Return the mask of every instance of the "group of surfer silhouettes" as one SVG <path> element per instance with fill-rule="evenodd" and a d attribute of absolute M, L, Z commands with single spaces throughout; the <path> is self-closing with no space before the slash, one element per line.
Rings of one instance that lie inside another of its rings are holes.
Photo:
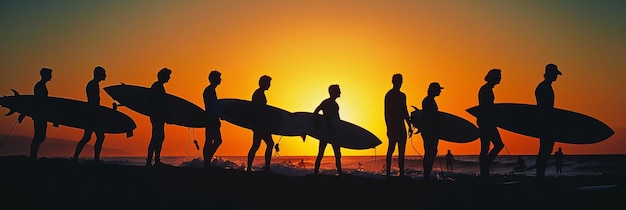
<path fill-rule="evenodd" d="M 403 82 L 402 74 L 394 74 L 391 79 L 393 86 L 385 95 L 384 111 L 388 141 L 389 139 L 385 168 L 385 176 L 391 176 L 391 160 L 397 144 L 398 150 L 398 158 L 399 176 L 405 176 L 404 160 L 407 137 L 411 137 L 414 127 L 418 130 L 423 140 L 424 151 L 423 164 L 424 179 L 429 180 L 437 153 L 439 139 L 437 135 L 438 123 L 438 107 L 435 98 L 441 94 L 443 88 L 437 81 L 429 84 L 426 97 L 422 101 L 422 116 L 419 128 L 412 124 L 407 110 L 406 95 L 400 90 Z M 490 69 L 484 79 L 486 83 L 478 91 L 480 114 L 476 117 L 479 130 L 480 148 L 479 163 L 481 179 L 488 180 L 490 175 L 489 168 L 492 163 L 504 146 L 495 122 L 491 121 L 490 115 L 494 114 L 493 109 L 495 97 L 493 90 L 496 85 L 500 83 L 502 77 L 500 69 Z M 166 67 L 157 72 L 157 79 L 150 88 L 151 101 L 156 111 L 149 116 L 152 128 L 146 161 L 146 166 L 155 166 L 162 165 L 160 154 L 165 137 L 164 126 L 169 117 L 166 101 L 167 94 L 163 85 L 170 80 L 171 70 Z M 209 104 L 218 100 L 216 89 L 221 82 L 221 73 L 215 69 L 208 74 L 209 85 L 203 91 L 205 110 L 210 120 L 205 129 L 205 143 L 203 149 L 204 168 L 211 168 L 211 160 L 222 142 L 220 117 L 211 111 Z M 536 88 L 535 93 L 537 106 L 541 109 L 549 110 L 554 108 L 554 91 L 551 84 L 562 74 L 555 64 L 547 64 L 545 68 L 544 79 Z M 270 132 L 253 129 L 252 145 L 248 153 L 247 171 L 251 171 L 254 157 L 262 141 L 266 144 L 264 170 L 269 172 L 274 141 Z M 339 85 L 333 84 L 328 87 L 329 98 L 325 99 L 315 108 L 314 112 L 328 118 L 340 119 L 339 106 L 336 100 L 342 94 Z M 106 79 L 106 70 L 98 65 L 93 72 L 93 79 L 86 84 L 87 103 L 94 106 L 94 118 L 96 107 L 100 106 L 100 82 Z M 82 150 L 95 132 L 96 137 L 94 161 L 100 162 L 100 154 L 104 140 L 104 132 L 93 125 L 94 129 L 85 129 L 84 134 L 77 146 L 72 160 L 77 161 Z M 544 178 L 547 163 L 554 146 L 554 139 L 540 137 L 540 146 L 536 161 L 537 178 Z M 47 121 L 39 117 L 33 117 L 34 125 L 34 133 L 29 156 L 36 160 L 40 144 L 45 140 L 47 125 Z M 342 175 L 340 146 L 321 139 L 314 167 L 314 174 L 319 174 L 320 164 L 327 145 L 331 145 L 334 152 L 337 174 Z M 264 75 L 259 78 L 258 87 L 252 95 L 251 103 L 268 104 L 265 92 L 270 88 L 272 77 Z M 42 68 L 40 72 L 41 80 L 34 85 L 34 96 L 45 99 L 48 95 L 46 83 L 52 79 L 52 69 Z"/>
<path fill-rule="evenodd" d="M 490 166 L 504 146 L 503 142 L 496 125 L 491 116 L 495 115 L 494 106 L 495 95 L 492 89 L 501 82 L 502 74 L 500 69 L 490 69 L 484 79 L 486 83 L 478 90 L 478 97 L 480 112 L 477 117 L 477 123 L 479 130 L 480 147 L 479 162 L 481 180 L 489 180 L 490 174 Z M 398 158 L 399 176 L 404 176 L 404 159 L 407 135 L 412 135 L 412 126 L 410 117 L 407 110 L 406 101 L 406 95 L 400 91 L 402 83 L 402 74 L 394 74 L 392 78 L 393 88 L 386 93 L 385 100 L 385 118 L 387 129 L 387 136 L 389 140 L 386 162 L 386 176 L 391 176 L 390 167 L 393 153 L 397 144 L 398 150 Z M 422 114 L 421 123 L 418 129 L 422 137 L 424 146 L 423 169 L 424 179 L 430 179 L 433 164 L 437 154 L 437 148 L 439 140 L 437 136 L 437 130 L 439 125 L 438 108 L 435 98 L 440 95 L 443 88 L 436 82 L 431 82 L 428 88 L 427 95 L 422 101 Z M 544 80 L 537 85 L 535 92 L 537 107 L 546 112 L 554 108 L 554 91 L 551 84 L 557 80 L 557 76 L 562 74 L 555 64 L 547 64 L 545 67 Z M 536 160 L 536 168 L 537 178 L 542 179 L 545 175 L 546 167 L 554 145 L 555 140 L 548 138 L 540 138 L 540 148 Z M 562 154 L 559 149 L 560 158 L 562 167 Z"/>

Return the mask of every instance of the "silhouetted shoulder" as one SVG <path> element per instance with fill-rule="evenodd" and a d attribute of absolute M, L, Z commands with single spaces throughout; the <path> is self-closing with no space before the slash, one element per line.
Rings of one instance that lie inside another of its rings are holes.
<path fill-rule="evenodd" d="M 263 90 L 261 89 L 256 89 L 252 96 L 252 102 L 257 103 L 263 104 L 267 104 L 267 99 L 265 95 Z"/>

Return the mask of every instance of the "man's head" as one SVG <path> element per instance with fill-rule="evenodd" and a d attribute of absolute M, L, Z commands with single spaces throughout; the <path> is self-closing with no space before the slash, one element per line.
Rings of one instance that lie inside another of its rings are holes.
<path fill-rule="evenodd" d="M 162 82 L 164 83 L 169 81 L 170 77 L 170 76 L 172 72 L 171 70 L 167 68 L 162 68 L 157 74 L 158 81 Z"/>
<path fill-rule="evenodd" d="M 264 90 L 268 90 L 271 85 L 271 77 L 267 75 L 262 75 L 264 76 L 261 76 L 258 83 L 260 88 Z"/>
<path fill-rule="evenodd" d="M 100 81 L 105 80 L 106 76 L 106 73 L 104 68 L 100 66 L 96 66 L 98 67 L 95 67 L 93 73 L 94 79 L 96 79 Z"/>
<path fill-rule="evenodd" d="M 209 73 L 208 79 L 211 85 L 212 84 L 218 85 L 220 84 L 222 79 L 221 78 L 221 73 L 219 71 L 215 70 L 214 70 Z"/>
<path fill-rule="evenodd" d="M 547 64 L 545 68 L 544 78 L 547 80 L 554 81 L 556 81 L 558 75 L 562 75 L 561 71 L 558 68 L 555 64 L 549 63 L 551 64 Z"/>
<path fill-rule="evenodd" d="M 438 82 L 433 82 L 429 84 L 428 91 L 428 95 L 431 96 L 439 96 L 441 92 L 442 89 L 444 89 L 443 86 L 442 88 Z"/>
<path fill-rule="evenodd" d="M 501 80 L 501 70 L 499 69 L 491 69 L 486 75 L 484 80 L 488 82 L 488 83 L 495 84 L 499 84 Z"/>
<path fill-rule="evenodd" d="M 52 69 L 48 68 L 45 68 L 45 67 L 41 69 L 40 72 L 41 79 L 45 81 L 50 81 L 52 77 Z"/>
<path fill-rule="evenodd" d="M 330 97 L 336 97 L 336 98 L 340 97 L 341 92 L 340 89 L 339 85 L 335 84 L 328 86 L 328 90 Z"/>
<path fill-rule="evenodd" d="M 403 81 L 402 75 L 400 74 L 394 74 L 392 77 L 392 83 L 394 86 L 395 87 L 400 87 L 402 85 Z"/>

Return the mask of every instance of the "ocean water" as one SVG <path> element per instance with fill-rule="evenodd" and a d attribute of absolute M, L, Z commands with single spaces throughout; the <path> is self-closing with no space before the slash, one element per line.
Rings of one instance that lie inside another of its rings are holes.
<path fill-rule="evenodd" d="M 553 157 L 549 161 L 545 176 L 565 176 L 588 175 L 597 175 L 611 173 L 626 173 L 626 155 L 565 155 L 562 172 L 557 175 Z M 499 155 L 491 167 L 491 174 L 518 174 L 532 176 L 536 174 L 535 167 L 535 155 Z M 345 173 L 356 175 L 377 177 L 384 174 L 385 156 L 344 156 L 341 160 L 342 168 Z M 312 174 L 316 156 L 285 156 L 279 157 L 273 156 L 271 162 L 271 172 L 293 176 L 301 176 Z M 446 168 L 446 161 L 444 157 L 437 157 L 433 166 L 433 176 L 453 173 L 477 176 L 479 172 L 478 155 L 456 155 L 452 170 Z M 232 170 L 246 170 L 247 156 L 220 156 L 211 160 L 214 166 Z M 203 160 L 198 158 L 181 156 L 168 156 L 161 159 L 163 163 L 175 166 L 202 168 Z M 405 161 L 405 175 L 415 178 L 421 177 L 423 169 L 421 156 L 406 156 Z M 145 157 L 103 157 L 104 164 L 109 164 L 143 166 L 145 162 Z M 325 156 L 320 164 L 321 174 L 336 174 L 334 156 Z M 253 170 L 261 170 L 265 161 L 262 156 L 256 156 L 253 162 Z M 514 170 L 517 165 L 517 160 L 520 156 L 527 164 L 526 170 Z M 392 171 L 397 173 L 397 157 L 393 156 Z"/>

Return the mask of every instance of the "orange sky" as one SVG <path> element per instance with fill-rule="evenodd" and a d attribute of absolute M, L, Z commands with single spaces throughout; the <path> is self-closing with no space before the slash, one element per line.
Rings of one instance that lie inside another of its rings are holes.
<path fill-rule="evenodd" d="M 50 95 L 86 101 L 84 87 L 91 78 L 93 68 L 99 64 L 107 70 L 108 78 L 99 85 L 106 87 L 121 82 L 149 87 L 156 79 L 156 72 L 165 66 L 173 70 L 170 82 L 165 85 L 167 92 L 186 99 L 202 107 L 202 90 L 208 85 L 207 76 L 210 71 L 216 69 L 222 72 L 222 83 L 217 90 L 218 98 L 250 99 L 259 77 L 266 74 L 272 77 L 272 87 L 266 92 L 268 104 L 292 111 L 312 111 L 326 97 L 328 84 L 339 84 L 343 94 L 338 100 L 341 118 L 361 126 L 378 136 L 384 142 L 375 149 L 363 150 L 342 149 L 343 155 L 383 155 L 387 148 L 383 112 L 383 96 L 391 87 L 391 77 L 395 72 L 405 75 L 402 91 L 407 94 L 408 104 L 420 107 L 429 82 L 439 81 L 445 88 L 437 100 L 440 110 L 475 121 L 464 109 L 477 105 L 477 93 L 488 69 L 502 68 L 502 83 L 495 88 L 496 102 L 535 103 L 534 88 L 542 79 L 544 66 L 548 63 L 556 63 L 564 74 L 553 85 L 556 95 L 555 106 L 593 116 L 614 128 L 616 134 L 606 141 L 591 145 L 555 144 L 569 154 L 626 154 L 625 135 L 620 132 L 626 131 L 624 90 L 626 35 L 625 2 L 552 1 L 548 2 L 448 1 L 250 1 L 210 1 L 92 2 L 4 1 L 0 3 L 0 25 L 3 29 L 0 38 L 0 94 L 9 95 L 11 87 L 23 94 L 31 94 L 41 67 L 54 68 L 52 81 L 47 84 Z M 150 135 L 148 118 L 125 108 L 119 110 L 132 117 L 138 125 L 134 137 L 126 139 L 123 135 L 108 135 L 103 146 L 126 150 L 138 155 L 145 155 Z M 246 155 L 251 143 L 251 131 L 224 122 L 222 129 L 224 142 L 215 155 Z M 167 124 L 163 155 L 185 155 L 190 130 L 202 144 L 205 131 Z M 507 149 L 500 154 L 537 154 L 538 140 L 501 130 Z M 282 155 L 316 155 L 318 141 L 310 138 L 304 143 L 297 137 L 283 137 L 280 142 Z M 440 154 L 450 149 L 456 154 L 478 154 L 480 145 L 476 142 L 462 144 L 440 142 Z M 83 131 L 68 127 L 48 128 L 48 136 L 79 140 Z M 29 118 L 15 128 L 10 134 L 32 136 L 32 122 Z M 407 155 L 424 154 L 419 134 L 412 139 L 415 151 L 408 142 Z M 6 134 L 16 120 L 16 116 L 0 117 L 0 133 Z M 103 90 L 101 104 L 110 107 L 112 100 Z M 256 155 L 262 155 L 263 145 Z M 325 154 L 332 155 L 332 150 L 328 149 Z"/>

